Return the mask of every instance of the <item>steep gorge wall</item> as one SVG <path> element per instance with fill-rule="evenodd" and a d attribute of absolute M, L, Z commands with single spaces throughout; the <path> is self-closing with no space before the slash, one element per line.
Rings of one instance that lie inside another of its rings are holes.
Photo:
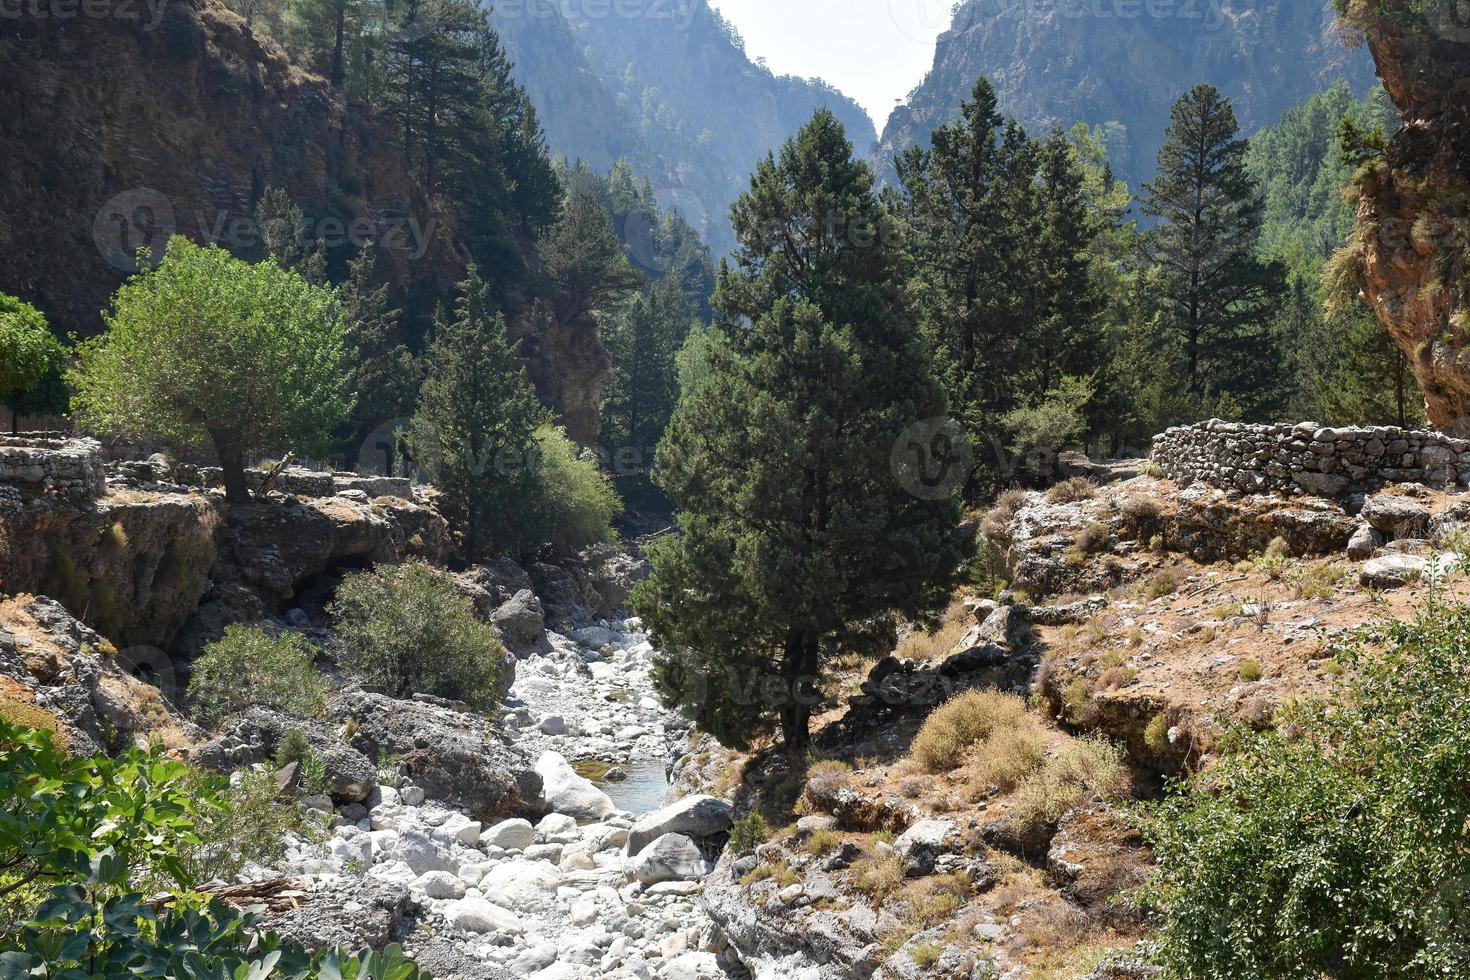
<path fill-rule="evenodd" d="M 1410 361 L 1425 393 L 1428 419 L 1434 426 L 1463 435 L 1470 431 L 1470 250 L 1470 53 L 1470 17 L 1455 17 L 1455 5 L 1421 0 L 1366 0 L 1354 10 L 1385 87 L 1404 119 L 1383 157 L 1360 174 L 1358 236 L 1353 255 L 1361 294 Z"/>
<path fill-rule="evenodd" d="M 414 277 L 456 276 L 460 268 L 451 228 L 435 216 L 406 173 L 388 126 L 361 104 L 344 101 L 321 78 L 303 72 L 217 0 L 98 0 L 84 4 L 27 4 L 0 18 L 0 92 L 6 93 L 0 126 L 0 289 L 23 296 L 41 307 L 59 329 L 91 332 L 99 326 L 99 312 L 128 271 L 130 255 L 141 245 L 158 245 L 171 231 L 247 253 L 259 242 L 252 211 L 265 187 L 282 186 L 313 221 L 313 230 L 348 245 L 374 239 L 389 271 L 400 285 L 408 276 L 411 253 L 424 251 Z M 346 262 L 353 249 L 338 247 L 329 261 Z"/>

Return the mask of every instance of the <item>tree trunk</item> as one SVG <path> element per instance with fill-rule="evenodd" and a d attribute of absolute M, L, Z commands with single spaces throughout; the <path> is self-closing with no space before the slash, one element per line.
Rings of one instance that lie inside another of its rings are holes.
<path fill-rule="evenodd" d="M 211 429 L 210 432 L 221 467 L 227 502 L 231 504 L 249 503 L 251 496 L 245 478 L 244 453 L 238 433 Z"/>
<path fill-rule="evenodd" d="M 805 687 L 810 686 L 815 692 L 818 661 L 818 643 L 816 637 L 810 637 L 798 630 L 792 630 L 787 635 L 783 668 L 783 678 L 785 682 L 785 698 L 779 712 L 783 743 L 787 754 L 795 763 L 803 763 L 810 744 L 809 729 L 812 703 L 805 695 Z"/>

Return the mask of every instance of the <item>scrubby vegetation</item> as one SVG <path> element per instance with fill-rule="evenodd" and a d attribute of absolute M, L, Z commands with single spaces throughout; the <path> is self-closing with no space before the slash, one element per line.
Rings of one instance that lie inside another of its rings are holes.
<path fill-rule="evenodd" d="M 220 796 L 222 780 L 193 775 L 183 764 L 135 747 L 118 757 L 70 758 L 56 748 L 47 733 L 0 723 L 0 799 L 7 801 L 0 825 L 0 901 L 6 928 L 0 931 L 0 961 L 8 975 L 50 977 L 147 975 L 198 980 L 208 977 L 374 977 L 410 980 L 421 975 L 396 947 L 352 956 L 337 949 L 313 955 L 272 935 L 258 936 L 249 917 L 188 890 L 199 881 L 193 874 L 222 867 L 188 860 L 184 855 L 206 846 L 222 850 L 260 845 L 247 835 L 267 828 L 257 825 L 214 822 L 212 815 L 232 802 Z M 176 893 L 156 901 L 133 890 L 138 881 L 167 881 Z"/>
<path fill-rule="evenodd" d="M 353 677 L 399 698 L 424 693 L 488 707 L 498 694 L 503 650 L 494 628 L 478 620 L 471 601 L 459 592 L 451 576 L 421 561 L 415 560 L 354 574 L 344 580 L 329 610 L 334 617 L 341 666 Z"/>
<path fill-rule="evenodd" d="M 315 650 L 300 634 L 285 632 L 274 636 L 262 629 L 232 623 L 221 638 L 207 645 L 202 656 L 192 665 L 189 686 L 190 713 L 203 725 L 212 725 L 251 705 L 262 705 L 305 716 L 319 716 L 325 712 L 327 683 L 315 664 Z"/>
<path fill-rule="evenodd" d="M 956 768 L 969 748 L 1001 731 L 1013 730 L 1025 722 L 1028 716 L 1025 704 L 1019 697 L 987 690 L 972 690 L 958 696 L 935 710 L 929 717 L 914 739 L 911 748 L 911 756 L 917 765 L 927 772 L 941 772 Z"/>
<path fill-rule="evenodd" d="M 1161 867 L 1150 897 L 1163 918 L 1159 950 L 1178 977 L 1365 977 L 1462 976 L 1469 972 L 1463 883 L 1470 874 L 1470 851 L 1464 838 L 1470 803 L 1463 790 L 1470 759 L 1470 684 L 1463 666 L 1470 649 L 1470 608 L 1433 606 L 1411 622 L 1390 622 L 1372 647 L 1367 637 L 1341 651 L 1348 667 L 1337 690 L 1295 706 L 1278 731 L 1236 732 L 1217 764 L 1155 810 L 1146 826 Z"/>

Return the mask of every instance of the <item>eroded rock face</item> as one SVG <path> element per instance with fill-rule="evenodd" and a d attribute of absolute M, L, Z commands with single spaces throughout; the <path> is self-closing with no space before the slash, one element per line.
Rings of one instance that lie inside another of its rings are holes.
<path fill-rule="evenodd" d="M 376 784 L 374 764 L 362 753 L 343 743 L 336 733 L 317 721 L 295 717 L 261 706 L 253 706 L 228 722 L 216 738 L 199 748 L 194 755 L 194 761 L 224 774 L 246 766 L 271 761 L 279 745 L 291 731 L 298 730 L 304 735 L 311 750 L 323 764 L 333 797 L 345 803 L 360 802 L 368 798 Z"/>
<path fill-rule="evenodd" d="M 542 780 L 521 751 L 498 741 L 483 717 L 416 700 L 409 701 L 358 691 L 341 694 L 331 703 L 331 714 L 337 722 L 355 721 L 350 745 L 371 759 L 387 754 L 400 756 L 400 770 L 431 798 L 445 801 L 463 810 L 473 819 L 488 823 L 504 818 L 542 812 Z"/>
<path fill-rule="evenodd" d="M 1470 71 L 1470 37 L 1454 15 L 1454 5 L 1428 4 L 1428 18 L 1408 12 L 1407 0 L 1371 0 L 1365 7 L 1362 24 L 1380 76 L 1404 122 L 1361 186 L 1358 217 L 1359 247 L 1355 257 L 1361 294 L 1408 358 L 1425 393 L 1427 416 L 1433 425 L 1462 433 L 1470 429 L 1470 334 L 1463 328 L 1467 308 L 1467 245 L 1470 241 L 1470 101 L 1463 84 Z"/>

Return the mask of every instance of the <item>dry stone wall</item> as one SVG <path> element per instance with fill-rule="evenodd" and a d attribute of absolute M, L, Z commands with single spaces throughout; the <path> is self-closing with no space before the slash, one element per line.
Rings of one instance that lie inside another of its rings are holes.
<path fill-rule="evenodd" d="M 1252 424 L 1212 421 L 1172 428 L 1154 437 L 1152 457 L 1168 478 L 1182 484 L 1200 481 L 1223 489 L 1244 492 L 1278 492 L 1333 496 L 1399 483 L 1419 483 L 1438 488 L 1470 485 L 1470 441 L 1454 438 L 1435 431 L 1382 427 L 1327 428 L 1313 423 Z"/>
<path fill-rule="evenodd" d="M 15 485 L 25 497 L 54 495 L 77 501 L 96 499 L 104 494 L 106 486 L 105 458 L 99 443 L 90 439 L 66 439 L 57 434 L 47 434 L 0 437 L 0 482 Z"/>

